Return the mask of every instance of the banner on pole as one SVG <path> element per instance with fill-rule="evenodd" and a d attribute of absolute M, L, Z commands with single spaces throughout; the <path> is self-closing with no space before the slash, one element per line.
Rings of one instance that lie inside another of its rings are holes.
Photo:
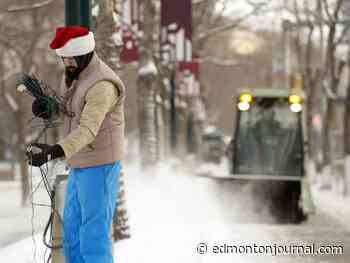
<path fill-rule="evenodd" d="M 139 57 L 139 44 L 137 39 L 140 33 L 141 11 L 139 0 L 123 0 L 119 7 L 121 11 L 121 17 L 123 46 L 122 50 L 120 54 L 120 59 L 122 63 L 129 63 L 134 61 L 138 61 Z"/>
<path fill-rule="evenodd" d="M 192 0 L 161 0 L 161 46 L 160 48 L 161 58 L 164 64 L 165 63 L 184 61 L 190 62 L 192 59 Z"/>

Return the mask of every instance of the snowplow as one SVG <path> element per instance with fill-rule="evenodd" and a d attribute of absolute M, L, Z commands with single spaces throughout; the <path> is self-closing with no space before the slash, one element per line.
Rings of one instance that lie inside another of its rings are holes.
<path fill-rule="evenodd" d="M 241 175 L 247 179 L 254 178 L 293 181 L 298 181 L 304 176 L 304 162 L 305 152 L 304 147 L 307 143 L 307 137 L 303 110 L 305 97 L 301 94 L 289 94 L 288 90 L 258 89 L 245 92 L 240 92 L 236 102 L 237 106 L 237 111 L 232 143 L 231 166 L 232 171 L 230 171 L 233 176 Z"/>
<path fill-rule="evenodd" d="M 307 159 L 306 97 L 302 92 L 294 93 L 289 89 L 258 88 L 260 89 L 247 89 L 239 90 L 234 101 L 235 115 L 233 119 L 234 126 L 229 148 L 227 172 L 221 173 L 208 173 L 207 176 L 214 178 L 222 183 L 226 180 L 235 181 L 240 185 L 251 184 L 253 189 L 253 194 L 260 200 L 264 200 L 264 203 L 279 223 L 300 223 L 306 219 L 307 215 L 314 212 L 314 208 L 306 174 L 305 163 Z"/>
<path fill-rule="evenodd" d="M 280 222 L 299 223 L 306 219 L 308 213 L 314 210 L 308 185 L 305 166 L 307 150 L 306 97 L 303 92 L 293 93 L 288 89 L 275 89 L 259 88 L 261 89 L 241 90 L 238 94 L 235 103 L 237 108 L 233 135 L 231 143 L 230 166 L 229 176 L 234 179 L 246 181 L 255 181 L 255 192 L 269 203 L 272 213 Z"/>

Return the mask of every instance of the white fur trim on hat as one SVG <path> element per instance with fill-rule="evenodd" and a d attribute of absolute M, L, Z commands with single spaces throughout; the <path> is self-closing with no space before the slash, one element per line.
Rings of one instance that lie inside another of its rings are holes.
<path fill-rule="evenodd" d="M 92 32 L 88 32 L 90 33 L 87 35 L 71 39 L 65 44 L 62 48 L 56 49 L 56 53 L 58 56 L 65 57 L 71 57 L 83 55 L 87 54 L 91 52 L 95 49 L 95 43 L 94 36 Z"/>

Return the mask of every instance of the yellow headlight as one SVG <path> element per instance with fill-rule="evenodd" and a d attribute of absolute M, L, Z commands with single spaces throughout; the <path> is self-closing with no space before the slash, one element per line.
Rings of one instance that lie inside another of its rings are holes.
<path fill-rule="evenodd" d="M 290 95 L 289 98 L 289 103 L 292 104 L 301 104 L 302 100 L 300 96 L 296 95 Z"/>
<path fill-rule="evenodd" d="M 242 102 L 251 103 L 253 100 L 252 95 L 247 93 L 244 93 L 240 95 L 239 101 Z"/>

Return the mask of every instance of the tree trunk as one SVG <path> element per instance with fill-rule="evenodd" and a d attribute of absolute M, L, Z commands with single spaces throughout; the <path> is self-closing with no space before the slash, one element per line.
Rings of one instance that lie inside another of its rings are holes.
<path fill-rule="evenodd" d="M 119 181 L 119 191 L 118 196 L 117 205 L 113 220 L 113 236 L 115 241 L 117 241 L 125 239 L 130 238 L 130 230 L 128 216 L 127 210 L 125 204 L 126 204 L 125 191 L 124 171 L 122 167 L 120 174 Z"/>
<path fill-rule="evenodd" d="M 156 95 L 157 93 L 157 73 L 155 70 L 155 65 L 153 57 L 154 49 L 154 41 L 153 36 L 155 36 L 156 30 L 156 15 L 157 15 L 155 3 L 151 0 L 147 0 L 140 3 L 144 6 L 142 7 L 144 20 L 143 19 L 141 26 L 142 36 L 140 39 L 140 50 L 139 73 L 137 84 L 138 86 L 138 116 L 140 145 L 141 161 L 141 165 L 144 167 L 151 167 L 158 161 L 158 146 L 157 115 Z"/>
<path fill-rule="evenodd" d="M 323 162 L 324 166 L 326 166 L 330 165 L 331 161 L 330 144 L 330 133 L 332 118 L 332 104 L 331 99 L 327 99 L 327 106 L 324 123 L 323 138 L 323 154 L 324 158 Z"/>
<path fill-rule="evenodd" d="M 16 99 L 19 106 L 19 111 L 15 113 L 15 117 L 17 124 L 17 131 L 18 139 L 17 143 L 18 159 L 20 163 L 20 168 L 22 187 L 22 205 L 25 205 L 27 200 L 30 188 L 29 183 L 29 178 L 27 161 L 26 158 L 26 144 L 25 135 L 26 137 L 25 130 L 26 132 L 25 125 L 25 118 L 23 110 L 24 107 L 23 102 L 23 96 L 17 94 Z M 29 73 L 31 71 L 33 64 L 33 54 L 30 55 L 22 59 L 23 63 L 22 65 L 23 72 Z M 31 49 L 35 47 L 35 43 L 32 41 Z"/>
<path fill-rule="evenodd" d="M 347 195 L 349 191 L 348 178 L 350 174 L 350 75 L 348 72 L 348 79 L 346 93 L 345 109 L 344 116 L 344 132 L 343 130 L 344 140 L 343 144 L 344 146 L 345 164 L 344 167 L 344 182 L 345 184 L 344 195 Z M 347 64 L 348 70 L 349 72 L 350 68 L 350 52 L 348 52 Z"/>
<path fill-rule="evenodd" d="M 332 138 L 331 136 L 331 132 L 334 128 L 335 122 L 335 118 L 336 110 L 335 112 L 336 102 L 333 100 L 328 98 L 327 101 L 327 106 L 325 118 L 324 122 L 323 137 L 323 157 L 324 155 L 323 162 L 323 179 L 325 179 L 323 187 L 326 188 L 331 188 L 332 186 L 332 181 L 331 172 L 332 158 L 332 154 L 334 154 L 332 144 L 336 143 L 336 138 Z"/>
<path fill-rule="evenodd" d="M 344 121 L 344 149 L 345 155 L 350 155 L 350 94 L 349 90 L 347 91 L 345 108 Z"/>
<path fill-rule="evenodd" d="M 317 156 L 318 151 L 323 150 L 319 148 L 320 138 L 320 133 L 318 136 L 316 133 L 312 123 L 314 114 L 317 113 L 319 114 L 322 111 L 319 105 L 322 100 L 322 89 L 318 88 L 322 86 L 323 79 L 319 76 L 320 69 L 312 70 L 311 68 L 305 71 L 306 78 L 307 88 L 306 86 L 307 94 L 307 108 L 306 106 L 307 114 L 307 123 L 308 145 L 308 156 L 311 160 L 316 161 L 317 159 L 317 166 L 319 171 L 321 165 L 318 161 Z"/>
<path fill-rule="evenodd" d="M 171 84 L 170 86 L 171 70 L 166 66 L 162 68 L 162 82 L 159 83 L 160 87 L 161 105 L 158 111 L 161 111 L 161 117 L 162 122 L 159 126 L 160 132 L 162 139 L 160 142 L 161 144 L 159 159 L 164 159 L 169 157 L 171 152 L 170 137 L 170 120 L 171 122 L 170 115 L 170 96 Z"/>
<path fill-rule="evenodd" d="M 97 20 L 97 33 L 96 31 L 97 52 L 100 58 L 117 73 L 119 69 L 119 60 L 120 50 L 114 40 L 120 30 L 118 23 L 113 19 L 115 0 L 99 0 L 99 12 Z M 125 239 L 130 237 L 128 220 L 126 207 L 123 206 L 125 202 L 125 195 L 124 172 L 121 170 L 119 177 L 119 189 L 117 207 L 113 219 L 113 237 L 115 242 Z"/>
<path fill-rule="evenodd" d="M 344 195 L 348 195 L 349 189 L 348 183 L 348 179 L 350 171 L 350 103 L 349 105 L 350 99 L 350 93 L 349 88 L 348 86 L 346 93 L 346 99 L 344 117 L 344 133 L 343 131 L 344 141 L 343 143 L 344 147 L 344 155 L 345 160 L 344 165 Z"/>
<path fill-rule="evenodd" d="M 23 206 L 27 204 L 27 200 L 29 193 L 29 181 L 28 166 L 26 161 L 25 148 L 26 147 L 24 127 L 24 120 L 23 111 L 22 113 L 21 110 L 15 114 L 15 118 L 17 123 L 17 132 L 18 136 L 17 147 L 17 152 L 18 160 L 20 164 L 21 183 L 22 193 L 21 202 Z M 21 106 L 20 109 L 22 108 Z"/>
<path fill-rule="evenodd" d="M 139 76 L 138 83 L 138 103 L 139 107 L 138 111 L 139 123 L 139 130 L 141 161 L 141 165 L 144 167 L 149 167 L 153 166 L 156 162 L 158 158 L 157 154 L 158 152 L 157 140 L 156 117 L 156 107 L 155 98 L 156 84 L 155 77 L 151 75 L 145 76 Z"/>
<path fill-rule="evenodd" d="M 344 119 L 344 150 L 345 156 L 346 156 L 350 155 L 350 50 L 348 53 L 347 63 L 348 71 L 349 71 L 348 76 L 346 94 L 345 108 Z"/>
<path fill-rule="evenodd" d="M 97 20 L 96 40 L 97 44 L 97 52 L 100 58 L 117 73 L 119 66 L 119 58 L 120 48 L 117 44 L 115 40 L 119 34 L 120 28 L 118 21 L 115 21 L 114 17 L 114 8 L 115 0 L 99 0 L 99 12 Z"/>

